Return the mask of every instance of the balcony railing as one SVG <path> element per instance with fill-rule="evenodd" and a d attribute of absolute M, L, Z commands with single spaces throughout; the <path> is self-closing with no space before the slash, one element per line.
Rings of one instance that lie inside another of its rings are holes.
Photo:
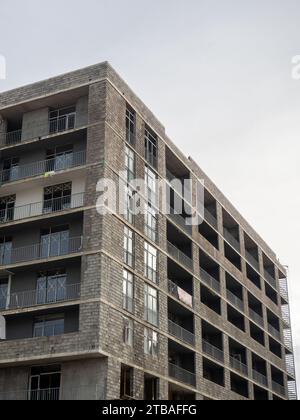
<path fill-rule="evenodd" d="M 268 326 L 268 330 L 270 334 L 274 337 L 279 340 L 281 339 L 281 335 L 280 331 L 279 331 L 271 325 L 269 323 Z"/>
<path fill-rule="evenodd" d="M 249 315 L 252 320 L 261 326 L 264 327 L 264 321 L 263 317 L 250 308 L 249 309 Z"/>
<path fill-rule="evenodd" d="M 17 248 L 8 249 L 4 250 L 0 256 L 0 266 L 8 265 L 32 261 L 58 257 L 65 256 L 76 253 L 80 252 L 82 249 L 82 237 L 78 237 L 74 238 L 71 238 L 67 240 L 55 241 L 48 243 L 40 243 L 23 247 Z"/>
<path fill-rule="evenodd" d="M 9 208 L 5 210 L 0 210 L 0 223 L 5 223 L 48 214 L 65 211 L 69 209 L 74 209 L 78 208 L 83 207 L 84 203 L 84 197 L 85 193 L 80 193 L 71 195 L 44 201 L 40 202 L 32 203 L 26 205 Z"/>
<path fill-rule="evenodd" d="M 22 131 L 21 129 L 19 130 L 11 131 L 6 133 L 6 145 L 11 145 L 16 144 L 21 142 L 22 138 Z"/>
<path fill-rule="evenodd" d="M 253 369 L 252 372 L 252 376 L 253 380 L 257 382 L 258 383 L 263 386 L 268 387 L 268 378 L 264 375 L 260 373 Z"/>
<path fill-rule="evenodd" d="M 245 254 L 246 258 L 251 265 L 258 271 L 260 270 L 259 263 L 255 258 L 249 251 L 245 250 Z"/>
<path fill-rule="evenodd" d="M 49 119 L 49 133 L 52 134 L 65 131 L 74 129 L 75 128 L 76 114 L 75 112 L 69 114 L 52 118 Z"/>
<path fill-rule="evenodd" d="M 9 294 L 6 299 L 0 300 L 0 311 L 20 309 L 43 305 L 47 305 L 71 301 L 78 300 L 80 297 L 80 284 L 72 284 L 70 285 L 53 287 L 43 290 L 24 291 L 22 292 Z M 6 304 L 5 307 L 1 307 L 1 302 L 2 301 L 6 300 Z"/>
<path fill-rule="evenodd" d="M 208 209 L 204 209 L 204 217 L 207 222 L 216 229 L 218 228 L 218 224 L 217 219 Z"/>
<path fill-rule="evenodd" d="M 167 169 L 166 172 L 166 177 L 168 181 L 172 186 L 174 190 L 179 196 L 183 198 L 189 203 L 192 201 L 190 184 L 191 180 L 187 179 L 185 180 L 190 182 L 185 182 L 180 179 L 177 178 L 171 171 Z M 173 182 L 176 181 L 178 182 Z"/>
<path fill-rule="evenodd" d="M 11 169 L 3 170 L 0 174 L 0 181 L 2 184 L 17 181 L 23 179 L 39 176 L 49 173 L 58 172 L 65 170 L 70 169 L 84 165 L 86 162 L 86 154 L 85 150 L 80 152 L 72 153 L 59 156 L 55 158 L 32 163 L 30 164 L 13 167 Z"/>
<path fill-rule="evenodd" d="M 53 388 L 30 390 L 19 390 L 4 392 L 0 392 L 0 401 L 26 401 L 30 400 L 35 401 L 53 401 L 62 400 L 79 401 L 90 400 L 88 401 L 97 400 L 105 400 L 104 390 L 99 386 L 84 386 L 75 388 L 69 387 Z"/>
<path fill-rule="evenodd" d="M 223 363 L 224 361 L 224 352 L 218 348 L 214 346 L 208 342 L 204 340 L 202 342 L 202 346 L 203 352 L 211 357 L 216 360 Z"/>
<path fill-rule="evenodd" d="M 193 297 L 188 293 L 184 290 L 182 289 L 170 280 L 168 280 L 168 285 L 169 293 L 182 302 L 187 305 L 191 307 L 193 307 Z"/>
<path fill-rule="evenodd" d="M 232 233 L 225 228 L 224 229 L 224 236 L 225 238 L 229 243 L 232 246 L 239 252 L 240 252 L 240 243 L 232 234 Z"/>
<path fill-rule="evenodd" d="M 231 368 L 232 368 L 237 371 L 245 375 L 246 376 L 248 376 L 248 366 L 242 363 L 242 362 L 231 356 L 230 357 L 230 364 Z"/>
<path fill-rule="evenodd" d="M 200 269 L 200 276 L 202 281 L 207 285 L 217 292 L 220 293 L 221 289 L 221 286 L 219 282 L 213 277 L 203 269 Z"/>
<path fill-rule="evenodd" d="M 170 209 L 169 217 L 174 221 L 174 223 L 177 225 L 187 232 L 187 233 L 191 235 L 192 233 L 192 226 L 188 224 L 187 223 L 185 218 L 180 214 L 175 214 L 175 210 L 171 208 Z"/>
<path fill-rule="evenodd" d="M 168 242 L 168 250 L 169 254 L 179 262 L 185 266 L 190 269 L 193 269 L 193 260 L 175 246 L 172 243 Z"/>
<path fill-rule="evenodd" d="M 177 324 L 169 320 L 169 333 L 173 336 L 186 343 L 192 346 L 196 345 L 195 344 L 195 335 L 189 331 L 183 328 Z"/>
<path fill-rule="evenodd" d="M 181 382 L 194 387 L 196 386 L 196 376 L 195 374 L 180 367 L 176 365 L 169 363 L 169 376 Z"/>
<path fill-rule="evenodd" d="M 243 312 L 244 310 L 244 303 L 241 299 L 231 292 L 232 291 L 227 290 L 227 298 L 232 304 Z"/>
<path fill-rule="evenodd" d="M 267 270 L 264 270 L 264 274 L 265 278 L 271 286 L 272 286 L 276 289 L 277 289 L 276 285 L 276 281 L 270 274 Z"/>
<path fill-rule="evenodd" d="M 285 396 L 286 394 L 285 387 L 274 381 L 272 381 L 272 387 L 273 391 L 282 396 Z"/>

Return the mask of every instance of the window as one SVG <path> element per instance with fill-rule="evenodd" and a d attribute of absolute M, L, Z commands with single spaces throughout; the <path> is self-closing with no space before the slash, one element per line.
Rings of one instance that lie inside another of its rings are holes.
<path fill-rule="evenodd" d="M 124 217 L 127 221 L 128 223 L 133 224 L 134 224 L 135 208 L 135 192 L 131 189 L 127 187 L 126 189 L 125 187 L 125 210 Z"/>
<path fill-rule="evenodd" d="M 125 227 L 124 230 L 124 263 L 131 267 L 133 267 L 133 247 L 134 235 L 132 231 L 127 227 Z"/>
<path fill-rule="evenodd" d="M 145 375 L 144 382 L 144 400 L 147 401 L 154 401 L 159 400 L 159 379 L 151 376 L 149 375 Z"/>
<path fill-rule="evenodd" d="M 123 365 L 121 367 L 120 394 L 120 398 L 124 400 L 125 399 L 129 399 L 133 398 L 133 368 Z"/>
<path fill-rule="evenodd" d="M 158 325 L 158 294 L 157 290 L 153 288 L 148 285 L 145 285 L 144 292 L 144 313 L 145 321 L 146 321 L 156 326 Z"/>
<path fill-rule="evenodd" d="M 9 285 L 9 280 L 7 279 L 0 279 L 0 310 L 5 309 L 6 309 L 8 301 Z"/>
<path fill-rule="evenodd" d="M 145 235 L 154 242 L 157 240 L 157 217 L 156 210 L 150 205 L 152 204 L 145 204 Z"/>
<path fill-rule="evenodd" d="M 156 204 L 157 200 L 157 182 L 156 175 L 150 168 L 146 167 L 145 170 L 145 190 L 146 188 L 145 194 L 149 202 L 153 204 Z"/>
<path fill-rule="evenodd" d="M 1 197 L 0 200 L 0 223 L 4 223 L 10 221 L 12 221 L 14 218 L 15 203 L 16 197 L 15 195 L 9 195 L 11 196 Z"/>
<path fill-rule="evenodd" d="M 12 261 L 12 238 L 10 237 L 0 237 L 0 263 L 1 265 L 10 264 Z"/>
<path fill-rule="evenodd" d="M 44 202 L 43 209 L 44 213 L 47 213 L 59 211 L 70 208 L 71 206 L 72 184 L 71 182 L 67 182 L 69 183 L 60 184 L 53 186 L 51 186 L 44 188 Z"/>
<path fill-rule="evenodd" d="M 45 272 L 40 272 L 37 280 L 36 297 L 37 304 L 53 303 L 55 302 L 64 301 L 67 297 L 67 289 L 66 287 L 67 277 L 66 273 L 64 269 L 61 270 Z M 75 298 L 75 293 L 73 292 L 74 296 L 68 296 L 68 300 L 69 299 Z"/>
<path fill-rule="evenodd" d="M 149 244 L 145 242 L 144 245 L 144 255 L 145 273 L 145 277 L 148 277 L 147 278 L 155 283 L 157 282 L 157 250 Z"/>
<path fill-rule="evenodd" d="M 148 328 L 144 328 L 144 350 L 145 354 L 155 357 L 159 356 L 158 355 L 158 334 L 154 331 Z"/>
<path fill-rule="evenodd" d="M 136 117 L 135 112 L 128 106 L 127 105 L 126 114 L 126 139 L 128 143 L 133 144 L 135 143 L 135 135 Z"/>
<path fill-rule="evenodd" d="M 29 384 L 29 399 L 34 401 L 45 400 L 59 400 L 60 389 L 61 381 L 61 366 L 53 366 L 39 367 L 35 367 L 31 368 L 31 372 Z"/>
<path fill-rule="evenodd" d="M 75 127 L 76 109 L 75 105 L 70 107 L 63 108 L 61 109 L 51 110 L 49 114 L 49 121 L 50 129 L 49 127 L 50 134 L 67 130 L 74 129 Z"/>
<path fill-rule="evenodd" d="M 133 275 L 126 270 L 124 270 L 123 273 L 123 309 L 128 311 L 132 313 L 133 312 L 134 292 L 134 284 Z"/>
<path fill-rule="evenodd" d="M 157 137 L 149 128 L 145 128 L 145 157 L 148 163 L 152 166 L 156 168 L 157 164 Z"/>
<path fill-rule="evenodd" d="M 125 154 L 125 164 L 126 172 L 127 182 L 130 183 L 135 179 L 135 155 L 133 151 L 128 147 L 126 145 Z"/>
<path fill-rule="evenodd" d="M 8 158 L 3 161 L 3 169 L 1 182 L 7 182 L 17 180 L 19 179 L 19 157 L 10 157 L 12 158 Z"/>
<path fill-rule="evenodd" d="M 134 328 L 134 324 L 133 320 L 123 317 L 123 340 L 125 344 L 131 347 L 133 346 L 133 340 Z"/>
<path fill-rule="evenodd" d="M 50 172 L 64 170 L 72 167 L 74 159 L 73 148 L 72 144 L 71 145 L 63 146 L 57 147 L 53 149 L 48 149 L 46 152 L 46 163 L 45 172 Z"/>
<path fill-rule="evenodd" d="M 50 337 L 60 335 L 64 333 L 64 317 L 63 315 L 59 316 L 55 315 L 57 316 L 49 316 L 36 318 L 34 322 L 33 333 L 33 337 Z"/>
<path fill-rule="evenodd" d="M 69 227 L 67 226 L 60 226 L 56 227 L 52 227 L 47 229 L 43 229 L 41 232 L 40 257 L 45 258 L 59 256 L 68 254 L 70 250 Z"/>

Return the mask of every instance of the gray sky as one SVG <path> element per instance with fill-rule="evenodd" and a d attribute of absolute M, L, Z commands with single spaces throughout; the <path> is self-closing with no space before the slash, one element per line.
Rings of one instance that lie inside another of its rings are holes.
<path fill-rule="evenodd" d="M 300 273 L 297 238 L 300 234 L 300 197 L 298 192 L 300 175 L 298 138 L 300 130 L 300 82 L 291 78 L 291 58 L 300 54 L 300 0 L 105 0 L 52 0 L 48 3 L 37 0 L 0 0 L 0 53 L 7 59 L 7 79 L 0 82 L 0 92 L 5 90 L 98 62 L 108 60 L 165 125 L 169 135 L 186 154 L 193 157 L 277 253 L 282 263 L 290 266 L 290 290 L 296 350 L 300 377 L 300 288 L 298 284 Z"/>

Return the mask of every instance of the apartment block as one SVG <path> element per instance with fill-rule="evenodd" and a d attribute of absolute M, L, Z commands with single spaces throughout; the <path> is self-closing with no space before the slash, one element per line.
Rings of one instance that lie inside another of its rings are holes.
<path fill-rule="evenodd" d="M 0 94 L 0 400 L 104 400 L 127 399 L 150 400 L 285 400 L 297 398 L 286 269 L 279 262 L 275 254 L 192 159 L 186 158 L 167 136 L 164 127 L 107 62 Z M 116 209 L 102 215 L 96 205 L 100 195 L 98 182 L 103 178 L 126 186 L 126 213 Z M 196 184 L 204 180 L 204 220 L 195 226 L 188 225 L 189 210 L 195 206 Z M 161 211 L 163 198 L 156 189 L 156 180 L 162 180 L 168 191 L 169 214 Z M 134 183 L 134 179 L 145 179 L 149 194 L 146 199 Z M 138 198 L 146 210 L 141 215 L 132 211 L 132 201 Z M 192 180 L 188 194 L 183 194 L 183 180 Z M 177 202 L 184 203 L 182 214 L 173 211 Z"/>

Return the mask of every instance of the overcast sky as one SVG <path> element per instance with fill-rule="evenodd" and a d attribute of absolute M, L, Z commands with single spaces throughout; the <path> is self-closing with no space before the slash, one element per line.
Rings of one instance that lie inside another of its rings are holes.
<path fill-rule="evenodd" d="M 300 226 L 299 162 L 300 106 L 300 82 L 291 78 L 291 58 L 300 54 L 300 0 L 87 0 L 83 1 L 71 0 L 43 2 L 39 0 L 0 0 L 0 55 L 5 56 L 7 63 L 7 80 L 0 80 L 0 91 L 2 91 L 102 61 L 108 60 L 165 125 L 168 133 L 173 140 L 186 154 L 193 157 L 277 253 L 282 263 L 290 267 L 290 289 L 295 343 L 300 377 L 300 283 L 299 248 Z"/>

